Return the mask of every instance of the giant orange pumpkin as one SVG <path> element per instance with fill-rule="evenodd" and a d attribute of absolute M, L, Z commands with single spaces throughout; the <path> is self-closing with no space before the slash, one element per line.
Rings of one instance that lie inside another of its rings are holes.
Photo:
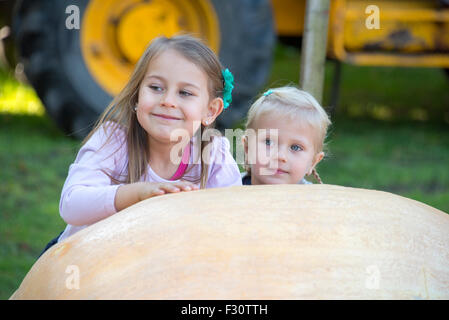
<path fill-rule="evenodd" d="M 449 215 L 422 203 L 385 192 L 325 185 L 262 185 L 210 189 L 159 196 L 139 203 L 83 230 L 48 250 L 33 266 L 11 299 L 449 299 Z"/>

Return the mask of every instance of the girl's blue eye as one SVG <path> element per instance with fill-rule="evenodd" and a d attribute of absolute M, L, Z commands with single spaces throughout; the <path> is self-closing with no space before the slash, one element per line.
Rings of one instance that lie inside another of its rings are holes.
<path fill-rule="evenodd" d="M 161 91 L 162 89 L 162 88 L 156 85 L 150 85 L 149 88 L 155 91 Z"/>
<path fill-rule="evenodd" d="M 304 150 L 298 145 L 292 145 L 291 148 L 293 151 L 297 151 Z"/>
<path fill-rule="evenodd" d="M 183 96 L 191 96 L 192 94 L 190 92 L 183 90 L 179 92 L 181 93 L 180 94 Z"/>

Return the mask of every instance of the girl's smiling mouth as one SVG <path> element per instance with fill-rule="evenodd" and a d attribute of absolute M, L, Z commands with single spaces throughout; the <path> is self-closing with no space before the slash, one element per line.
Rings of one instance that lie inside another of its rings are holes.
<path fill-rule="evenodd" d="M 157 117 L 160 118 L 170 120 L 181 120 L 181 119 L 174 117 L 166 115 L 158 114 L 152 114 L 152 115 Z"/>

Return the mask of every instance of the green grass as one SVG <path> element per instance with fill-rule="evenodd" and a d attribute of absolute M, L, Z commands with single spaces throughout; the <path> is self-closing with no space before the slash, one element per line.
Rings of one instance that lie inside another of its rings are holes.
<path fill-rule="evenodd" d="M 0 177 L 1 181 L 0 188 L 0 222 L 0 299 L 8 298 L 34 262 L 47 242 L 63 230 L 65 224 L 58 214 L 58 201 L 64 180 L 67 174 L 68 167 L 74 158 L 79 142 L 71 140 L 60 133 L 46 116 L 28 115 L 0 114 Z"/>
<path fill-rule="evenodd" d="M 388 191 L 420 201 L 449 213 L 449 115 L 449 82 L 440 70 L 430 69 L 362 68 L 344 65 L 341 98 L 328 138 L 328 157 L 317 167 L 324 183 Z M 0 201 L 0 299 L 8 298 L 18 286 L 48 241 L 57 235 L 65 226 L 58 213 L 59 197 L 69 166 L 74 161 L 80 143 L 61 133 L 43 111 L 32 89 L 18 83 L 7 74 L 0 71 Z M 295 50 L 279 46 L 272 74 L 267 86 L 297 82 L 299 75 L 299 53 Z M 330 62 L 326 75 L 325 106 L 328 98 L 333 68 Z M 34 111 L 23 106 L 37 105 Z M 17 96 L 20 91 L 27 92 L 27 96 Z"/>
<path fill-rule="evenodd" d="M 330 155 L 319 168 L 319 172 L 326 183 L 363 188 L 382 190 L 395 193 L 424 202 L 449 213 L 449 131 L 447 126 L 424 123 L 411 123 L 370 121 L 362 120 L 355 122 L 337 119 L 328 143 L 330 150 Z"/>
<path fill-rule="evenodd" d="M 374 67 L 363 67 L 344 64 L 342 68 L 341 86 L 339 104 L 336 110 L 336 115 L 358 119 L 363 118 L 377 119 L 385 121 L 397 120 L 426 121 L 449 124 L 449 78 L 442 69 L 422 68 Z M 265 89 L 271 86 L 275 87 L 291 83 L 299 83 L 300 59 L 299 51 L 293 47 L 278 46 L 275 52 L 275 58 L 271 76 Z M 329 60 L 326 66 L 326 74 L 324 92 L 324 101 L 323 106 L 330 106 L 330 96 L 335 64 Z"/>

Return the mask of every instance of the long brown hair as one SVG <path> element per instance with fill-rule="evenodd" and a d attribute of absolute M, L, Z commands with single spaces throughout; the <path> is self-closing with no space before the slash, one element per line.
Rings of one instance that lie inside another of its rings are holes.
<path fill-rule="evenodd" d="M 223 89 L 222 66 L 215 53 L 198 39 L 187 35 L 182 35 L 169 38 L 163 37 L 155 38 L 148 46 L 136 65 L 128 83 L 112 101 L 100 116 L 94 127 L 82 143 L 86 143 L 96 131 L 102 127 L 107 137 L 104 145 L 108 144 L 116 131 L 122 129 L 127 140 L 122 142 L 122 146 L 126 142 L 128 155 L 127 173 L 120 176 L 123 178 L 115 178 L 108 172 L 104 171 L 114 184 L 125 183 L 132 183 L 140 181 L 141 177 L 147 174 L 147 168 L 149 156 L 149 147 L 147 133 L 139 124 L 134 108 L 137 104 L 140 85 L 153 58 L 168 49 L 173 49 L 205 71 L 209 78 L 209 94 L 211 99 L 222 96 Z M 209 161 L 201 161 L 201 177 L 190 182 L 197 183 L 201 181 L 200 188 L 205 188 L 208 177 Z M 201 159 L 204 151 L 210 142 L 199 139 L 201 151 L 199 155 Z M 214 124 L 207 126 L 201 124 L 200 133 L 209 128 L 213 128 Z M 192 165 L 187 171 L 191 171 Z"/>

